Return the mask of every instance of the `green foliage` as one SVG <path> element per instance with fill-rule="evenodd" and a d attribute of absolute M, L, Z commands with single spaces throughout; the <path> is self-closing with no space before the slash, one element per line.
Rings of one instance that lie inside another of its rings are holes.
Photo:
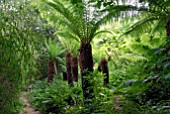
<path fill-rule="evenodd" d="M 55 29 L 60 30 L 55 33 L 62 44 L 75 55 L 78 55 L 78 49 L 79 45 L 72 39 L 82 42 L 90 43 L 93 39 L 93 55 L 96 63 L 99 63 L 102 57 L 108 58 L 109 63 L 110 81 L 108 88 L 103 86 L 103 74 L 95 71 L 85 78 L 93 85 L 94 93 L 94 99 L 89 99 L 89 104 L 84 104 L 81 86 L 80 82 L 76 83 L 74 87 L 68 88 L 67 82 L 62 81 L 61 76 L 55 77 L 53 82 L 49 85 L 46 80 L 42 81 L 36 81 L 30 94 L 30 99 L 34 107 L 44 113 L 68 113 L 72 114 L 89 113 L 124 114 L 156 114 L 167 114 L 169 110 L 165 110 L 165 106 L 169 106 L 169 96 L 170 58 L 169 37 L 165 37 L 165 27 L 169 18 L 169 1 L 163 1 L 159 0 L 155 1 L 147 0 L 139 0 L 142 1 L 149 2 L 148 8 L 137 8 L 133 6 L 116 5 L 112 3 L 119 0 L 106 2 L 101 0 L 91 0 L 97 3 L 93 5 L 80 0 L 39 0 L 44 2 L 32 1 L 39 5 L 38 9 L 32 8 L 26 2 L 20 1 L 18 4 L 18 0 L 13 2 L 7 1 L 1 1 L 2 4 L 0 8 L 1 19 L 0 26 L 0 55 L 1 53 L 0 62 L 0 113 L 5 114 L 18 113 L 23 104 L 18 100 L 19 96 L 21 82 L 25 79 L 31 79 L 32 75 L 36 72 L 34 57 L 37 59 L 38 71 L 40 75 L 45 75 L 48 59 L 56 59 L 60 63 L 65 64 L 63 58 L 63 49 L 57 41 L 50 39 L 56 39 L 53 35 Z M 134 24 L 132 22 L 122 23 L 122 21 L 114 23 L 108 23 L 106 29 L 108 30 L 112 30 L 111 34 L 98 34 L 108 32 L 101 27 L 100 31 L 98 31 L 101 25 L 112 19 L 121 15 L 120 11 L 137 10 L 145 11 L 140 13 L 140 21 Z M 117 37 L 130 25 L 131 25 L 126 34 L 135 33 L 131 36 L 127 36 Z M 35 14 L 35 12 L 40 13 L 48 22 Z M 101 6 L 105 6 L 103 10 L 100 10 Z M 94 11 L 89 10 L 91 7 Z M 48 26 L 49 22 L 52 26 Z M 95 69 L 97 66 L 95 63 Z"/>
<path fill-rule="evenodd" d="M 141 95 L 142 97 L 141 99 L 143 103 L 151 105 L 152 103 L 152 105 L 156 105 L 160 102 L 162 101 L 169 100 L 169 95 L 170 93 L 169 88 L 170 84 L 169 83 L 170 81 L 166 79 L 167 80 L 163 79 L 161 79 L 156 81 L 152 80 L 153 81 L 149 82 L 149 86 L 148 89 L 147 89 L 144 91 L 143 92 Z"/>
<path fill-rule="evenodd" d="M 169 1 L 160 1 L 160 0 L 153 2 L 152 0 L 148 0 L 148 7 L 140 7 L 139 10 L 141 11 L 141 15 L 139 15 L 139 20 L 130 26 L 125 33 L 125 34 L 129 34 L 130 33 L 138 35 L 144 33 L 148 33 L 152 36 L 160 37 L 165 36 L 165 33 L 167 22 L 170 20 L 168 15 L 166 14 L 169 14 L 169 6 L 168 6 L 165 4 Z"/>
<path fill-rule="evenodd" d="M 48 85 L 46 80 L 42 81 L 37 81 L 33 87 L 33 89 L 30 94 L 31 101 L 33 106 L 37 109 L 43 112 L 44 113 L 64 113 L 68 111 L 69 111 L 70 103 L 74 104 L 79 103 L 82 99 L 81 90 L 80 85 L 76 85 L 76 87 L 72 88 L 68 88 L 68 86 L 67 82 L 62 81 L 61 77 L 55 78 L 57 77 L 55 77 L 53 82 L 49 85 Z"/>
<path fill-rule="evenodd" d="M 89 42 L 93 41 L 92 40 L 97 34 L 102 33 L 104 32 L 102 31 L 97 32 L 100 26 L 101 25 L 112 19 L 112 17 L 117 16 L 115 15 L 119 14 L 122 9 L 125 10 L 127 9 L 130 10 L 127 7 L 123 8 L 122 8 L 123 6 L 112 7 L 114 11 L 107 12 L 100 12 L 90 5 L 84 1 L 76 3 L 75 2 L 71 2 L 71 4 L 67 1 L 62 1 L 62 2 L 59 0 L 55 1 L 43 0 L 41 1 L 48 5 L 45 7 L 51 7 L 50 14 L 45 13 L 45 8 L 40 8 L 42 13 L 43 14 L 44 14 L 46 19 L 51 23 L 52 23 L 56 26 L 57 25 L 61 25 L 63 26 L 59 27 L 59 30 L 63 31 L 63 27 L 67 27 L 67 30 L 64 30 L 64 32 L 57 33 L 59 34 L 63 36 L 63 35 L 68 37 L 69 35 L 69 38 L 73 38 L 79 41 Z M 88 9 L 93 8 L 96 10 L 93 11 Z M 57 17 L 54 19 L 53 16 Z M 56 21 L 56 18 L 59 19 Z M 45 5 L 43 4 L 42 4 L 43 6 Z M 67 34 L 67 35 L 65 34 L 66 32 Z"/>
<path fill-rule="evenodd" d="M 68 37 L 62 38 L 64 37 L 60 37 L 58 38 L 62 45 L 70 52 L 75 56 L 78 56 L 79 50 L 79 43 L 78 42 L 73 40 L 74 39 L 69 39 Z"/>
<path fill-rule="evenodd" d="M 90 73 L 90 78 L 92 77 L 95 79 L 90 81 L 95 84 L 93 84 L 93 85 L 95 92 L 94 91 L 95 97 L 95 99 L 91 99 L 91 100 L 90 104 L 86 105 L 84 105 L 82 91 L 80 84 L 80 82 L 79 82 L 76 84 L 74 84 L 75 86 L 71 88 L 68 88 L 68 83 L 63 81 L 59 76 L 54 78 L 54 80 L 49 86 L 46 81 L 47 80 L 41 81 L 37 81 L 33 86 L 33 88 L 31 92 L 30 93 L 30 99 L 33 106 L 37 109 L 44 113 L 66 113 L 70 114 L 75 113 L 75 114 L 84 113 L 104 113 L 104 112 L 108 113 L 112 113 L 113 111 L 112 107 L 114 103 L 113 104 L 112 98 L 113 100 L 113 95 L 112 91 L 108 88 L 105 88 L 103 84 L 103 74 L 99 73 L 98 71 L 94 71 L 91 75 Z"/>
<path fill-rule="evenodd" d="M 59 57 L 58 56 L 62 55 L 65 51 L 62 46 L 58 46 L 60 45 L 55 41 L 53 41 L 50 39 L 47 41 L 46 39 L 45 44 L 46 48 L 49 55 L 49 59 L 51 60 L 55 60 Z"/>
<path fill-rule="evenodd" d="M 19 94 L 20 91 L 23 84 L 22 82 L 25 82 L 25 79 L 28 79 L 28 76 L 33 74 L 35 67 L 32 67 L 35 65 L 34 56 L 34 44 L 32 41 L 31 32 L 28 26 L 30 23 L 28 22 L 32 19 L 28 16 L 32 14 L 26 9 L 28 8 L 29 10 L 29 2 L 24 2 L 16 0 L 17 1 L 4 0 L 6 1 L 1 1 L 0 13 L 1 17 L 0 28 L 0 55 L 1 53 L 0 60 L 0 68 L 1 66 L 0 73 L 0 113 L 6 114 L 6 113 L 10 114 L 11 113 L 18 113 L 20 107 Z"/>

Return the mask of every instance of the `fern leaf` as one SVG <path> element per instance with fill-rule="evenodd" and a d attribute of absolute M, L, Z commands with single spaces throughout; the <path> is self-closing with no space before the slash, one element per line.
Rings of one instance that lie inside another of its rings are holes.
<path fill-rule="evenodd" d="M 145 57 L 140 55 L 130 54 L 132 53 L 129 53 L 119 56 L 120 59 L 124 59 L 135 62 L 141 61 L 145 61 L 149 60 Z"/>

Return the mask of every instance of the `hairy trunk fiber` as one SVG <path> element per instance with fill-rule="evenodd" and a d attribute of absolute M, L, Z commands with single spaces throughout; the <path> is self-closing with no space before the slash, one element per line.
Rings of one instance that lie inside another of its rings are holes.
<path fill-rule="evenodd" d="M 66 81 L 67 81 L 67 73 L 65 72 L 63 72 L 63 80 Z"/>
<path fill-rule="evenodd" d="M 169 20 L 166 25 L 166 34 L 169 38 L 170 36 L 170 20 Z M 170 40 L 167 41 L 166 50 L 168 54 L 168 50 L 170 50 L 170 44 L 169 46 Z M 166 53 L 165 51 L 164 53 Z"/>
<path fill-rule="evenodd" d="M 92 48 L 90 43 L 82 43 L 80 47 L 80 53 L 79 57 L 81 72 L 82 82 L 82 86 L 84 99 L 85 101 L 89 99 L 92 99 L 94 96 L 93 91 L 93 87 L 91 81 L 92 83 L 92 77 L 88 77 L 91 71 L 92 73 L 93 71 L 93 63 L 92 52 Z"/>
<path fill-rule="evenodd" d="M 58 73 L 57 72 L 56 65 L 56 61 L 52 60 L 48 63 L 48 82 L 52 82 L 53 80 L 54 74 Z"/>
<path fill-rule="evenodd" d="M 170 36 L 170 21 L 168 21 L 166 26 L 166 30 L 167 36 Z"/>
<path fill-rule="evenodd" d="M 71 53 L 67 51 L 66 54 L 66 66 L 67 72 L 67 76 L 69 87 L 72 87 L 73 85 L 73 79 L 71 69 Z"/>
<path fill-rule="evenodd" d="M 105 74 L 104 77 L 104 86 L 108 86 L 107 85 L 109 82 L 109 73 L 108 66 L 108 62 L 104 57 L 101 61 L 100 66 L 99 64 L 100 68 L 100 71 L 104 73 Z"/>
<path fill-rule="evenodd" d="M 72 66 L 71 64 L 72 70 L 72 75 L 74 79 L 75 82 L 78 82 L 78 61 L 77 56 L 73 56 L 75 57 L 72 57 L 72 62 L 71 60 L 72 64 L 71 62 Z"/>

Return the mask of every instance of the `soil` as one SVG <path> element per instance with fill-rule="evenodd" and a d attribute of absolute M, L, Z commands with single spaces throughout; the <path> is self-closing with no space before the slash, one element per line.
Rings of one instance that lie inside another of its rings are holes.
<path fill-rule="evenodd" d="M 37 111 L 33 108 L 32 108 L 30 103 L 27 98 L 27 93 L 25 92 L 24 91 L 21 95 L 20 99 L 24 102 L 24 107 L 22 111 L 21 110 L 20 114 L 42 114 L 38 111 Z"/>

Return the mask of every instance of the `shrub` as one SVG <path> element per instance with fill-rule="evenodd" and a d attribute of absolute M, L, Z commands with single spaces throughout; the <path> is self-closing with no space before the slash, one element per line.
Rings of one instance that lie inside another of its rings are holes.
<path fill-rule="evenodd" d="M 62 78 L 58 76 L 56 77 L 55 77 L 53 82 L 49 85 L 47 84 L 47 80 L 42 81 L 38 81 L 34 84 L 33 89 L 30 94 L 30 99 L 33 106 L 38 110 L 46 114 L 51 113 L 55 113 L 53 114 L 60 113 L 64 113 L 68 111 L 69 111 L 70 105 L 74 105 L 82 101 L 81 99 L 82 97 L 81 92 L 82 94 L 81 88 L 78 84 L 73 88 L 69 88 L 67 82 L 65 82 L 61 79 Z"/>

